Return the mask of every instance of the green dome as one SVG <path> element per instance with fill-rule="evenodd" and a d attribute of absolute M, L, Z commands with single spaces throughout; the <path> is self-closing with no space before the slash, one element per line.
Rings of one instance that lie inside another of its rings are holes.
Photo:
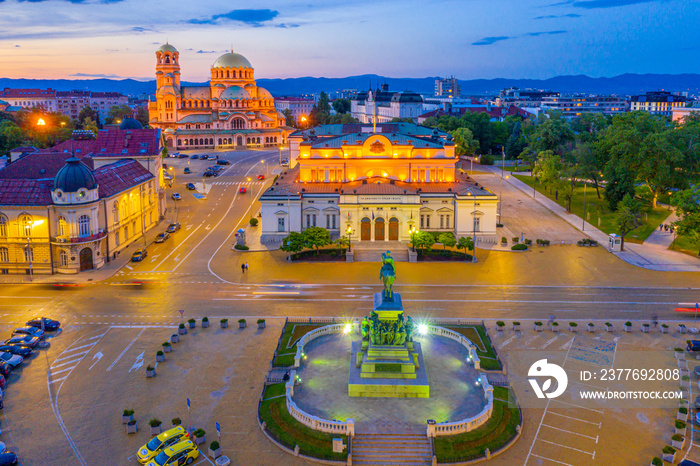
<path fill-rule="evenodd" d="M 160 52 L 170 52 L 175 53 L 173 52 L 178 52 L 176 48 L 173 46 L 167 43 L 163 45 L 157 50 Z"/>
<path fill-rule="evenodd" d="M 225 54 L 221 56 L 216 60 L 212 66 L 212 68 L 253 68 L 249 61 L 245 57 L 241 55 L 236 53 L 231 52 Z"/>

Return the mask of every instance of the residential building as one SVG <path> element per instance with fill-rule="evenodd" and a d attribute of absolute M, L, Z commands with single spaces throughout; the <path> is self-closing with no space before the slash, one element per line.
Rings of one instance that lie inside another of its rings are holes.
<path fill-rule="evenodd" d="M 91 92 L 89 103 L 90 107 L 98 112 L 103 123 L 108 116 L 111 108 L 115 106 L 129 106 L 129 98 L 119 93 L 113 92 Z"/>
<path fill-rule="evenodd" d="M 607 115 L 612 115 L 627 112 L 627 104 L 625 98 L 614 95 L 557 94 L 543 97 L 541 107 L 543 111 L 552 110 L 561 112 L 566 117 L 574 117 L 579 116 L 585 113 L 599 113 Z"/>
<path fill-rule="evenodd" d="M 161 129 L 168 147 L 175 149 L 202 148 L 236 148 L 274 146 L 285 143 L 287 136 L 293 129 L 285 126 L 285 117 L 275 107 L 274 98 L 266 89 L 257 86 L 252 65 L 245 57 L 232 51 L 221 56 L 211 65 L 211 81 L 205 86 L 181 86 L 179 52 L 171 44 L 165 44 L 156 51 L 156 100 L 149 102 L 149 126 Z"/>
<path fill-rule="evenodd" d="M 423 98 L 417 93 L 410 91 L 394 92 L 389 90 L 387 84 L 384 84 L 379 88 L 356 94 L 351 100 L 351 116 L 359 120 L 360 123 L 383 123 L 388 122 L 395 118 L 411 118 L 415 120 L 419 115 L 423 113 Z"/>
<path fill-rule="evenodd" d="M 523 108 L 534 108 L 541 107 L 545 97 L 557 96 L 559 93 L 554 91 L 530 89 L 520 89 L 516 87 L 512 87 L 508 89 L 503 89 L 495 100 L 495 105 L 500 106 L 514 105 Z"/>
<path fill-rule="evenodd" d="M 144 240 L 144 233 L 158 224 L 157 180 L 147 169 L 133 159 L 123 159 L 95 168 L 91 157 L 78 158 L 74 153 L 52 152 L 34 152 L 0 170 L 0 274 L 72 274 L 101 267 L 131 244 Z"/>
<path fill-rule="evenodd" d="M 57 111 L 56 93 L 58 93 L 53 89 L 16 89 L 4 88 L 0 93 L 0 100 L 5 101 L 9 107 L 18 107 L 29 110 L 37 108 L 49 112 L 53 112 Z"/>
<path fill-rule="evenodd" d="M 300 122 L 302 117 L 308 117 L 312 109 L 316 102 L 314 100 L 300 97 L 284 97 L 280 98 L 275 98 L 275 107 L 280 113 L 284 114 L 285 110 L 289 110 L 297 123 L 298 125 Z"/>
<path fill-rule="evenodd" d="M 489 115 L 490 121 L 504 121 L 507 116 L 519 116 L 523 118 L 528 118 L 532 116 L 532 113 L 513 105 L 506 107 L 501 107 L 493 106 L 488 103 L 484 105 L 454 108 L 450 111 L 446 111 L 441 109 L 432 110 L 428 112 L 421 114 L 417 119 L 418 124 L 423 124 L 425 120 L 432 117 L 447 116 L 452 116 L 459 117 L 467 113 L 485 113 Z"/>
<path fill-rule="evenodd" d="M 689 99 L 685 96 L 674 94 L 664 91 L 653 91 L 642 95 L 638 95 L 630 97 L 630 110 L 635 111 L 642 110 L 657 115 L 671 116 L 673 109 L 685 107 Z"/>
<path fill-rule="evenodd" d="M 457 79 L 453 75 L 452 77 L 443 79 L 438 77 L 435 81 L 435 91 L 434 96 L 438 97 L 459 98 L 461 94 L 460 93 L 460 87 Z"/>
<path fill-rule="evenodd" d="M 672 121 L 684 122 L 682 121 L 690 115 L 695 113 L 700 112 L 700 107 L 677 107 L 672 109 Z"/>
<path fill-rule="evenodd" d="M 496 241 L 497 196 L 480 185 L 456 168 L 455 144 L 448 133 L 407 123 L 383 123 L 375 125 L 365 124 L 325 125 L 293 133 L 290 137 L 290 166 L 260 198 L 262 209 L 262 242 L 279 241 L 293 231 L 301 231 L 314 225 L 329 229 L 333 238 L 344 236 L 351 227 L 352 242 L 409 241 L 412 230 L 453 232 L 457 236 L 478 236 L 481 240 Z"/>

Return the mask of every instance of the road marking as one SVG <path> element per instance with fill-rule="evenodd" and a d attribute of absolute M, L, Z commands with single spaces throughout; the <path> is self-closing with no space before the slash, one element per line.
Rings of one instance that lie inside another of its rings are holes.
<path fill-rule="evenodd" d="M 164 258 L 161 262 L 154 267 L 154 271 L 158 268 L 174 253 L 194 234 L 196 233 L 196 232 L 202 225 L 200 224 L 177 246 L 167 255 Z"/>
<path fill-rule="evenodd" d="M 575 338 L 574 336 L 573 338 L 566 343 L 562 346 L 559 348 L 562 350 L 568 350 L 571 346 Z"/>
<path fill-rule="evenodd" d="M 58 359 L 54 360 L 54 364 L 55 362 L 64 361 L 70 359 L 76 358 L 86 354 L 91 350 L 87 350 L 80 353 L 72 354 L 68 356 Z M 53 367 L 57 367 L 59 366 L 55 366 Z"/>
<path fill-rule="evenodd" d="M 515 339 L 517 338 L 517 336 L 513 336 L 503 342 L 500 346 L 502 348 L 509 344 L 511 342 Z"/>
<path fill-rule="evenodd" d="M 527 456 L 525 460 L 524 465 L 527 465 L 528 460 L 532 453 L 532 450 L 539 434 L 539 432 L 543 423 L 544 418 L 547 412 L 547 410 L 552 399 L 551 398 L 547 400 L 547 404 L 545 407 L 542 418 L 539 424 L 534 438 L 533 443 L 532 443 Z"/>
<path fill-rule="evenodd" d="M 548 458 L 534 454 L 529 455 L 531 456 L 542 459 L 546 461 L 555 462 L 553 463 L 561 464 L 567 466 L 572 466 L 571 464 L 556 460 Z"/>
<path fill-rule="evenodd" d="M 122 357 L 130 348 L 135 342 L 143 333 L 148 327 L 144 327 L 122 352 L 112 364 L 110 365 L 106 371 L 110 371 L 113 367 Z"/>
<path fill-rule="evenodd" d="M 603 415 L 604 411 L 586 407 L 579 405 L 578 405 L 571 403 L 566 402 L 556 399 L 553 398 L 552 401 L 554 401 L 571 406 L 592 411 Z"/>
<path fill-rule="evenodd" d="M 50 374 L 52 377 L 58 374 L 68 371 L 72 370 L 75 366 L 74 366 L 58 371 L 56 371 L 50 370 Z M 56 367 L 58 367 L 57 365 Z"/>
<path fill-rule="evenodd" d="M 558 339 L 558 336 L 556 336 L 546 342 L 539 348 L 540 350 L 544 349 L 552 343 Z"/>
<path fill-rule="evenodd" d="M 97 359 L 89 368 L 88 370 L 91 370 L 102 358 L 104 356 L 103 353 L 102 353 L 98 351 L 93 357 L 93 360 Z"/>
<path fill-rule="evenodd" d="M 596 423 L 594 422 L 569 416 L 551 411 L 547 413 L 550 414 L 562 417 L 581 422 L 586 423 L 597 426 L 600 428 L 602 424 L 601 422 Z M 599 388 L 601 387 L 596 387 Z"/>
<path fill-rule="evenodd" d="M 53 379 L 49 382 L 48 382 L 50 385 L 55 383 L 58 382 L 65 380 L 68 376 L 69 374 L 64 377 L 57 379 Z"/>
<path fill-rule="evenodd" d="M 551 428 L 559 431 L 576 435 L 593 440 L 595 440 L 596 445 L 598 442 L 599 437 L 598 436 L 594 437 L 570 431 L 556 427 L 550 425 L 544 424 L 542 424 L 543 426 Z"/>
<path fill-rule="evenodd" d="M 63 354 L 75 351 L 79 349 L 81 349 L 94 346 L 94 343 L 90 343 L 92 344 L 84 345 L 79 347 L 64 351 Z"/>
<path fill-rule="evenodd" d="M 591 452 L 589 452 L 572 447 L 567 446 L 565 445 L 557 444 L 557 443 L 542 439 L 537 439 L 543 442 L 551 444 L 557 446 L 569 449 L 580 452 L 586 454 L 591 455 L 593 460 L 595 457 L 595 451 Z"/>
<path fill-rule="evenodd" d="M 132 268 L 130 265 L 126 265 L 124 266 L 130 270 L 133 270 L 133 266 Z"/>
<path fill-rule="evenodd" d="M 153 256 L 152 257 L 151 262 L 154 262 L 160 255 L 161 254 L 157 254 Z"/>
<path fill-rule="evenodd" d="M 145 351 L 141 353 L 141 354 L 137 356 L 135 361 L 131 368 L 129 369 L 129 373 L 133 370 L 137 370 L 144 365 L 144 357 Z"/>

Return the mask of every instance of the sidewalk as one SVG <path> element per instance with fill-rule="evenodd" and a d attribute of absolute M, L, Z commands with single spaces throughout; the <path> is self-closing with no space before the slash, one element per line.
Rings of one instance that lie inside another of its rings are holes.
<path fill-rule="evenodd" d="M 652 270 L 663 271 L 669 271 L 700 272 L 700 260 L 679 252 L 672 251 L 667 249 L 673 239 L 668 232 L 660 232 L 656 230 L 643 244 L 625 243 L 625 251 L 612 253 L 619 258 L 632 265 Z M 608 240 L 608 235 L 589 223 L 584 221 L 576 215 L 567 212 L 565 208 L 543 195 L 538 193 L 534 197 L 536 201 L 583 233 L 590 238 L 598 242 L 600 246 L 607 248 Z M 505 181 L 511 184 L 531 198 L 533 197 L 533 190 L 527 185 L 513 176 L 509 176 Z M 501 177 L 501 170 L 496 167 L 483 166 L 488 170 Z M 677 219 L 674 212 L 664 223 L 669 223 Z"/>
<path fill-rule="evenodd" d="M 73 274 L 33 275 L 31 278 L 27 275 L 14 274 L 8 275 L 0 275 L 0 284 L 70 284 L 83 285 L 102 281 L 108 279 L 123 267 L 130 262 L 131 257 L 134 251 L 143 247 L 144 243 L 143 237 L 139 237 L 122 251 L 115 259 L 110 257 L 110 261 L 100 268 Z M 166 219 L 146 233 L 146 243 L 149 247 L 153 242 L 158 234 L 165 231 L 170 222 Z"/>

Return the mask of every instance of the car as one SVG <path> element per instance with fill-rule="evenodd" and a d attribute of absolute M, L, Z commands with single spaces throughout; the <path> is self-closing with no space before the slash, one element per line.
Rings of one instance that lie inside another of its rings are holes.
<path fill-rule="evenodd" d="M 9 466 L 18 464 L 18 458 L 16 454 L 12 452 L 5 452 L 0 454 L 0 466 Z"/>
<path fill-rule="evenodd" d="M 22 356 L 16 355 L 6 352 L 0 352 L 0 360 L 4 361 L 9 364 L 12 368 L 14 368 L 18 366 L 22 363 L 24 359 Z"/>
<path fill-rule="evenodd" d="M 13 331 L 13 335 L 30 335 L 38 338 L 43 339 L 45 335 L 44 331 L 38 328 L 32 327 L 21 327 L 23 328 L 18 328 Z"/>
<path fill-rule="evenodd" d="M 185 154 L 178 154 L 178 158 L 187 158 L 189 157 Z"/>
<path fill-rule="evenodd" d="M 190 464 L 200 455 L 198 448 L 190 439 L 178 442 L 174 445 L 165 448 L 148 463 L 148 466 L 178 466 L 186 464 Z"/>
<path fill-rule="evenodd" d="M 223 159 L 219 159 L 218 161 L 217 159 L 217 164 L 220 165 L 230 165 L 230 162 L 227 160 Z"/>
<path fill-rule="evenodd" d="M 219 165 L 215 165 L 211 167 L 213 168 L 212 169 L 218 172 L 220 172 L 224 170 L 225 169 L 221 166 Z"/>
<path fill-rule="evenodd" d="M 139 449 L 136 455 L 138 460 L 141 464 L 145 464 L 158 454 L 163 450 L 178 443 L 183 440 L 188 439 L 189 435 L 185 429 L 181 426 L 177 426 L 154 437 L 146 444 Z"/>
<path fill-rule="evenodd" d="M 686 351 L 691 352 L 700 352 L 700 340 L 688 340 L 687 342 Z"/>
<path fill-rule="evenodd" d="M 217 173 L 213 171 L 209 170 L 208 170 L 204 172 L 203 176 L 206 177 L 216 177 L 217 175 Z"/>
<path fill-rule="evenodd" d="M 687 459 L 682 461 L 676 466 L 700 466 L 700 463 L 698 463 Z"/>
<path fill-rule="evenodd" d="M 190 174 L 192 173 L 190 168 L 189 167 L 185 167 L 183 171 L 184 174 Z"/>
<path fill-rule="evenodd" d="M 181 224 L 178 222 L 174 222 L 169 225 L 166 230 L 169 233 L 173 233 L 181 229 Z"/>
<path fill-rule="evenodd" d="M 196 190 L 195 184 L 190 182 L 186 184 L 186 189 L 191 190 Z"/>
<path fill-rule="evenodd" d="M 195 160 L 199 159 L 199 155 L 198 154 L 194 154 L 190 156 L 190 159 Z"/>
<path fill-rule="evenodd" d="M 147 253 L 146 249 L 137 249 L 132 255 L 131 261 L 133 262 L 137 262 L 141 261 L 147 257 Z"/>
<path fill-rule="evenodd" d="M 29 335 L 16 335 L 5 341 L 4 344 L 7 345 L 22 346 L 27 347 L 34 348 L 39 345 L 40 339 Z"/>
<path fill-rule="evenodd" d="M 41 318 L 36 318 L 29 321 L 24 325 L 38 328 L 42 328 L 42 320 L 43 322 L 43 329 L 47 331 L 52 331 L 60 329 L 60 322 L 49 318 L 39 317 Z"/>
<path fill-rule="evenodd" d="M 260 174 L 260 175 L 257 176 L 258 181 L 259 180 L 263 180 L 265 179 L 265 175 Z"/>
<path fill-rule="evenodd" d="M 285 159 L 281 161 L 281 166 L 289 166 L 289 160 L 287 159 Z"/>
<path fill-rule="evenodd" d="M 1 373 L 0 375 L 0 389 L 4 389 L 6 385 L 6 379 Z"/>
<path fill-rule="evenodd" d="M 32 349 L 27 347 L 7 345 L 0 345 L 0 351 L 2 351 L 21 356 L 24 358 L 26 358 L 30 356 L 32 352 Z"/>
<path fill-rule="evenodd" d="M 239 193 L 241 194 L 245 194 L 247 192 L 247 188 L 245 187 L 240 187 L 239 189 Z"/>
<path fill-rule="evenodd" d="M 161 233 L 156 236 L 155 243 L 162 243 L 169 238 L 169 234 L 167 231 Z"/>
<path fill-rule="evenodd" d="M 181 195 L 178 193 L 173 193 L 171 196 L 172 199 L 175 200 L 181 200 Z"/>
<path fill-rule="evenodd" d="M 1 375 L 6 379 L 7 379 L 12 371 L 13 368 L 8 363 L 4 361 L 0 361 L 0 375 Z"/>
<path fill-rule="evenodd" d="M 163 165 L 162 163 L 163 169 L 168 169 L 168 165 L 167 163 L 163 163 Z"/>

